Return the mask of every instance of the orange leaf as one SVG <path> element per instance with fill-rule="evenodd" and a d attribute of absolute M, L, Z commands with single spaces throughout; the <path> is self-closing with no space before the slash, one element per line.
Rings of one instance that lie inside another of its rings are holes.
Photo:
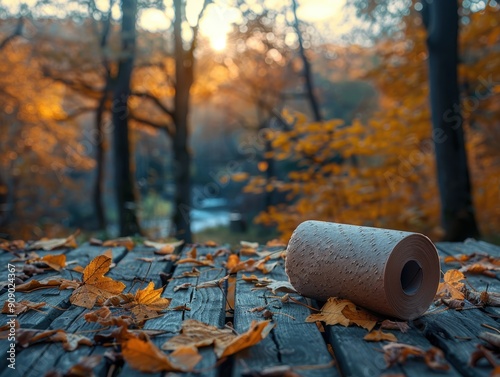
<path fill-rule="evenodd" d="M 113 240 L 108 240 L 102 243 L 102 246 L 107 247 L 116 247 L 120 246 L 124 247 L 129 251 L 133 249 L 134 247 L 134 241 L 129 237 L 121 237 L 123 238 L 111 239 Z"/>
<path fill-rule="evenodd" d="M 457 270 L 450 270 L 445 273 L 443 278 L 443 282 L 439 284 L 437 292 L 436 297 L 449 297 L 453 299 L 464 300 L 464 293 L 461 291 L 464 289 L 464 285 L 461 281 L 465 279 L 463 273 Z"/>
<path fill-rule="evenodd" d="M 30 310 L 37 310 L 47 304 L 44 302 L 35 303 L 27 300 L 23 300 L 19 302 L 9 303 L 7 300 L 4 304 L 2 311 L 3 314 L 12 314 L 19 315 L 26 312 Z"/>
<path fill-rule="evenodd" d="M 134 337 L 131 337 L 122 343 L 122 354 L 125 360 L 130 366 L 132 368 L 141 372 L 150 373 L 154 373 L 171 371 L 175 372 L 177 371 L 188 370 L 188 368 L 182 368 L 182 365 L 175 365 L 168 357 L 168 356 L 159 349 L 147 338 L 145 340 Z"/>
<path fill-rule="evenodd" d="M 60 277 L 51 277 L 39 281 L 34 279 L 20 285 L 16 286 L 16 291 L 21 292 L 30 292 L 39 289 L 59 287 L 64 280 Z"/>
<path fill-rule="evenodd" d="M 53 269 L 57 271 L 59 271 L 66 266 L 66 255 L 62 254 L 58 255 L 46 255 L 39 260 L 43 262 Z"/>
<path fill-rule="evenodd" d="M 152 317 L 157 316 L 159 311 L 166 309 L 169 305 L 171 300 L 166 298 L 162 298 L 161 295 L 164 289 L 160 288 L 155 290 L 153 282 L 149 282 L 148 286 L 142 290 L 138 290 L 135 295 L 135 301 L 131 304 L 133 305 L 131 311 L 139 321 Z"/>
<path fill-rule="evenodd" d="M 391 333 L 385 333 L 380 330 L 374 330 L 365 335 L 363 339 L 367 341 L 377 342 L 384 341 L 397 342 L 397 339 L 395 335 Z"/>
<path fill-rule="evenodd" d="M 353 323 L 370 331 L 371 331 L 377 322 L 378 318 L 361 308 L 354 306 L 354 309 L 350 304 L 342 310 L 342 314 L 347 318 L 348 318 L 351 324 Z"/>
<path fill-rule="evenodd" d="M 250 347 L 258 343 L 267 336 L 274 327 L 274 325 L 269 321 L 260 321 L 262 322 L 252 321 L 249 329 L 244 333 L 229 341 L 220 339 L 216 339 L 214 343 L 214 350 L 218 358 L 226 357 L 234 354 L 242 350 Z"/>
<path fill-rule="evenodd" d="M 231 269 L 235 267 L 240 261 L 239 256 L 236 254 L 231 254 L 230 256 L 229 254 L 228 260 L 225 267 L 228 269 Z"/>
<path fill-rule="evenodd" d="M 109 270 L 112 262 L 111 258 L 104 255 L 100 255 L 93 259 L 83 271 L 83 276 L 81 285 L 74 291 L 70 298 L 70 302 L 75 305 L 84 307 L 90 309 L 94 306 L 98 298 L 101 299 L 107 299 L 121 293 L 125 287 L 123 283 L 104 276 Z"/>

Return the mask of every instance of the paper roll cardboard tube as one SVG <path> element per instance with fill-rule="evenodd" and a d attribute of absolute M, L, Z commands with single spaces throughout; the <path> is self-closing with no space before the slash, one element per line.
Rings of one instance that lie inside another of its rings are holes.
<path fill-rule="evenodd" d="M 433 300 L 437 289 L 440 277 L 440 264 L 436 248 L 430 240 L 422 234 L 317 221 L 306 221 L 299 225 L 293 234 L 287 247 L 286 271 L 293 287 L 304 296 L 324 301 L 331 297 L 338 297 L 348 299 L 360 306 L 385 315 L 406 320 L 417 318 L 425 312 Z"/>

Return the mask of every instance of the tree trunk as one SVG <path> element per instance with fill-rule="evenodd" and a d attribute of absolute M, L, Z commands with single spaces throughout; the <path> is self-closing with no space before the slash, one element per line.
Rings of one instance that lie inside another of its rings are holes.
<path fill-rule="evenodd" d="M 188 51 L 183 48 L 182 33 L 182 25 L 184 6 L 182 0 L 174 0 L 175 17 L 174 22 L 174 35 L 176 78 L 174 103 L 175 107 L 174 113 L 175 133 L 173 137 L 174 167 L 174 173 L 176 188 L 174 202 L 174 215 L 173 219 L 176 237 L 187 242 L 192 242 L 192 237 L 190 223 L 191 193 L 190 166 L 191 158 L 187 145 L 188 137 L 188 119 L 189 109 L 190 89 L 193 83 L 194 67 L 194 58 L 193 54 L 196 42 L 194 39 L 191 47 Z"/>
<path fill-rule="evenodd" d="M 423 1 L 424 7 L 422 15 L 428 32 L 427 44 L 429 53 L 430 99 L 432 111 L 433 136 L 437 166 L 438 181 L 441 203 L 441 219 L 446 241 L 462 241 L 469 237 L 478 237 L 479 233 L 476 223 L 472 201 L 471 188 L 465 146 L 462 114 L 460 108 L 460 101 L 457 70 L 458 62 L 458 5 L 457 0 L 429 0 Z"/>
<path fill-rule="evenodd" d="M 122 52 L 118 67 L 118 74 L 116 80 L 112 110 L 112 115 L 114 130 L 115 187 L 118 204 L 118 216 L 119 232 L 120 236 L 125 236 L 140 233 L 140 229 L 137 220 L 135 211 L 136 205 L 130 162 L 130 150 L 128 132 L 128 109 L 127 105 L 130 92 L 130 82 L 133 69 L 133 64 L 135 52 L 135 28 L 137 9 L 137 4 L 136 0 L 121 0 L 122 16 L 122 25 L 121 30 Z"/>
<path fill-rule="evenodd" d="M 306 55 L 305 48 L 304 48 L 302 35 L 299 26 L 299 21 L 297 15 L 297 4 L 296 0 L 292 0 L 292 5 L 294 17 L 294 25 L 298 39 L 299 45 L 299 50 L 303 64 L 303 73 L 305 81 L 307 98 L 308 98 L 313 114 L 314 120 L 318 122 L 322 120 L 320 108 L 316 97 L 314 92 L 314 88 L 312 75 L 312 71 L 310 63 Z"/>
<path fill-rule="evenodd" d="M 95 116 L 95 124 L 96 132 L 94 141 L 96 150 L 95 158 L 96 160 L 96 179 L 94 183 L 93 200 L 98 229 L 106 229 L 106 223 L 102 196 L 104 184 L 104 173 L 105 155 L 104 151 L 105 135 L 103 131 L 103 120 L 107 102 L 112 88 L 112 78 L 108 60 L 104 51 L 108 42 L 111 20 L 111 8 L 105 20 L 104 20 L 102 32 L 100 36 L 100 48 L 102 56 L 103 66 L 106 72 L 105 83 L 98 105 Z M 110 9 L 114 3 L 110 2 Z"/>

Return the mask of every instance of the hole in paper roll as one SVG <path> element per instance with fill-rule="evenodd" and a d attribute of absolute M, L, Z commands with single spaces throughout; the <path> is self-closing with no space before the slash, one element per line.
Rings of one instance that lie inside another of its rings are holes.
<path fill-rule="evenodd" d="M 423 277 L 422 269 L 419 263 L 413 260 L 409 260 L 404 266 L 402 270 L 400 278 L 402 289 L 406 295 L 412 295 L 416 293 L 420 287 Z"/>

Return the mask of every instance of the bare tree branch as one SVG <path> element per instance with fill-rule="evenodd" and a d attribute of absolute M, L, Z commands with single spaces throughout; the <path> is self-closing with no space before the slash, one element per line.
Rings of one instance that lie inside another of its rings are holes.
<path fill-rule="evenodd" d="M 153 102 L 165 113 L 169 115 L 172 119 L 174 118 L 174 114 L 172 110 L 166 105 L 162 103 L 160 99 L 150 93 L 146 92 L 132 91 L 130 96 L 134 96 L 151 100 Z"/>
<path fill-rule="evenodd" d="M 148 118 L 144 118 L 132 112 L 129 112 L 129 118 L 134 121 L 143 124 L 166 132 L 169 137 L 173 137 L 174 131 L 172 125 L 167 123 L 158 123 Z"/>

